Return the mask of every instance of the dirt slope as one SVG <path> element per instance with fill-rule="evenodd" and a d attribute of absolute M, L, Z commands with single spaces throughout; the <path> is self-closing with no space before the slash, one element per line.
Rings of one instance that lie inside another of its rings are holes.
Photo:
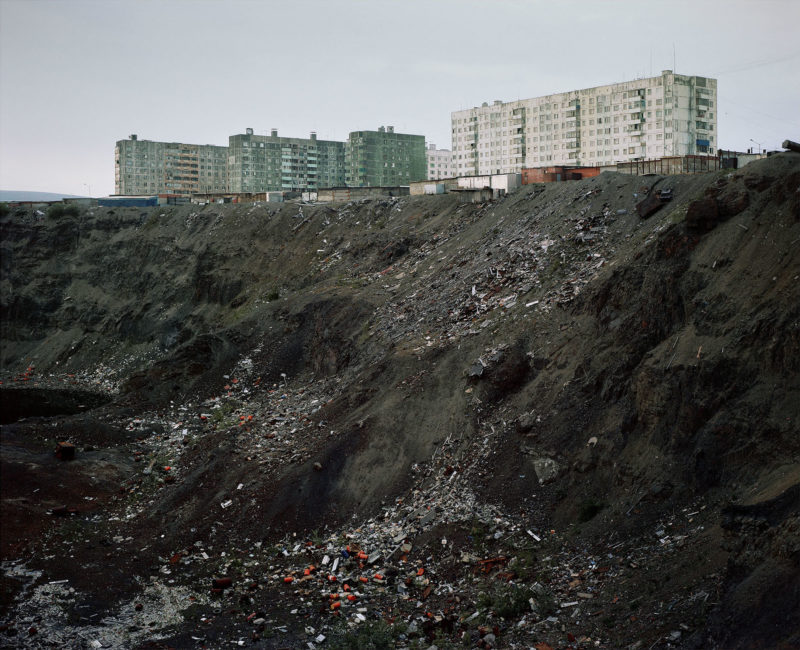
<path fill-rule="evenodd" d="M 2 426 L 3 516 L 17 523 L 3 532 L 5 631 L 9 644 L 36 627 L 28 642 L 106 641 L 124 646 L 224 647 L 235 637 L 262 648 L 334 643 L 343 625 L 363 636 L 388 620 L 391 643 L 511 647 L 638 647 L 792 647 L 800 642 L 800 535 L 797 492 L 800 481 L 800 155 L 781 154 L 731 173 L 665 178 L 605 174 L 587 181 L 531 186 L 486 205 L 461 204 L 454 194 L 327 206 L 261 205 L 89 210 L 76 217 L 48 218 L 21 211 L 2 216 L 2 386 L 4 403 L 25 387 L 91 389 L 114 397 L 112 403 L 76 415 L 30 418 Z M 407 560 L 383 553 L 390 583 L 359 595 L 364 611 L 312 606 L 316 588 L 281 584 L 305 554 L 335 555 L 347 539 L 378 547 L 396 538 L 414 544 Z M 675 199 L 644 221 L 634 207 L 647 193 L 672 187 Z M 48 582 L 65 579 L 74 589 L 56 613 L 41 604 Z M 432 587 L 396 581 L 417 552 L 425 560 Z M 259 585 L 245 591 L 207 595 L 211 573 Z M 56 462 L 48 453 L 60 438 L 77 444 L 76 462 Z M 530 596 L 532 607 L 505 608 L 498 588 Z M 63 519 L 49 514 L 63 504 L 77 511 Z M 293 609 L 305 617 L 279 629 Z M 560 607 L 539 609 L 546 593 Z"/>

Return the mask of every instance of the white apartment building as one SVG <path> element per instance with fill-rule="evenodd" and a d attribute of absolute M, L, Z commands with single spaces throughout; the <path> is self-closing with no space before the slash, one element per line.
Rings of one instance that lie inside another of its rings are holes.
<path fill-rule="evenodd" d="M 714 154 L 718 143 L 717 124 L 717 80 L 705 77 L 678 75 L 667 69 L 658 76 L 506 103 L 496 100 L 493 104 L 455 112 L 451 116 L 454 176 L 520 172 L 524 168 L 563 165 L 591 166 L 676 155 Z"/>
<path fill-rule="evenodd" d="M 452 178 L 457 175 L 453 166 L 453 156 L 451 151 L 446 149 L 437 149 L 435 144 L 430 143 L 426 149 L 427 169 L 427 180 L 434 180 Z"/>

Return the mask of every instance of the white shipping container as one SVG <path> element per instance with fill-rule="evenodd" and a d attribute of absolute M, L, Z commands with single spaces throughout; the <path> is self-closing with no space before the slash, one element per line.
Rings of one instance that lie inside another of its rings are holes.
<path fill-rule="evenodd" d="M 521 186 L 521 174 L 515 173 L 504 174 L 492 175 L 491 180 L 491 187 L 495 190 L 503 190 L 507 193 L 511 192 Z"/>
<path fill-rule="evenodd" d="M 470 176 L 466 177 L 458 177 L 458 185 L 460 188 L 471 189 L 482 189 L 486 187 L 491 187 L 491 176 Z"/>

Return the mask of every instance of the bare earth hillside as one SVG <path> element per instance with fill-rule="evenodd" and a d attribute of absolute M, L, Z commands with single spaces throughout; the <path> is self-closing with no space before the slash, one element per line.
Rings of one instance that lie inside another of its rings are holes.
<path fill-rule="evenodd" d="M 800 155 L 787 152 L 730 172 L 675 177 L 604 175 L 585 181 L 527 186 L 499 201 L 464 205 L 455 194 L 327 205 L 263 204 L 85 210 L 77 216 L 49 216 L 13 209 L 2 214 L 0 391 L 2 395 L 2 585 L 0 647 L 151 648 L 648 648 L 794 648 L 800 641 Z M 636 215 L 636 203 L 666 187 L 675 197 L 647 220 Z"/>

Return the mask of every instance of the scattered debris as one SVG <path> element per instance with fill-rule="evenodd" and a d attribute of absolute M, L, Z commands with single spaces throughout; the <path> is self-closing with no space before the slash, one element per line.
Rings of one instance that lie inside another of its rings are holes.
<path fill-rule="evenodd" d="M 608 176 L 544 189 L 524 188 L 499 200 L 469 205 L 441 195 L 320 206 L 193 206 L 148 215 L 102 213 L 95 236 L 91 220 L 81 226 L 81 242 L 103 241 L 113 224 L 114 268 L 96 275 L 97 288 L 119 287 L 100 300 L 100 293 L 73 280 L 42 301 L 58 305 L 59 328 L 43 330 L 50 343 L 25 340 L 24 360 L 2 376 L 3 386 L 92 388 L 116 400 L 89 413 L 26 418 L 10 426 L 3 460 L 35 480 L 7 498 L 4 481 L 4 509 L 46 521 L 3 548 L 13 602 L 1 622 L 0 639 L 33 647 L 341 646 L 340 640 L 379 637 L 395 647 L 614 647 L 643 641 L 640 647 L 727 645 L 718 617 L 731 601 L 727 591 L 763 559 L 791 552 L 795 531 L 788 497 L 752 512 L 731 508 L 719 527 L 721 501 L 735 493 L 753 498 L 772 481 L 748 484 L 736 470 L 752 454 L 781 480 L 774 446 L 762 456 L 751 440 L 791 439 L 796 413 L 781 400 L 792 395 L 792 339 L 773 295 L 794 305 L 796 237 L 791 194 L 782 184 L 767 191 L 777 174 L 714 180 L 669 178 L 669 187 L 656 190 L 642 179 Z M 770 246 L 782 262 L 762 274 L 769 281 L 731 296 L 744 267 L 754 285 L 761 282 L 756 262 Z M 170 257 L 165 283 L 134 253 Z M 769 393 L 773 411 L 749 418 L 780 369 L 781 393 Z M 637 219 L 634 209 L 651 200 L 672 205 L 648 221 Z M 70 439 L 76 463 L 55 462 L 53 444 Z M 52 225 L 33 216 L 19 222 L 46 235 Z M 703 235 L 726 218 L 738 215 L 734 227 Z M 770 225 L 751 218 L 755 210 L 770 206 Z M 96 314 L 79 335 L 65 326 Z M 53 244 L 51 258 L 68 269 L 64 250 Z M 9 282 L 15 288 L 29 285 L 18 273 Z M 23 248 L 3 242 L 21 260 Z M 748 301 L 758 290 L 759 310 Z"/>

